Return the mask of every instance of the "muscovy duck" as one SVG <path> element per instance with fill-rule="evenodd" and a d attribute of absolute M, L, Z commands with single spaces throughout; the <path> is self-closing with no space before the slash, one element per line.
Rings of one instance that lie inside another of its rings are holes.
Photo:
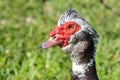
<path fill-rule="evenodd" d="M 49 36 L 51 37 L 46 42 L 41 45 L 41 48 L 48 48 L 56 45 L 60 47 L 64 52 L 69 53 L 72 63 L 72 71 L 71 80 L 98 80 L 97 71 L 96 73 L 95 59 L 96 45 L 98 42 L 98 37 L 99 37 L 97 33 L 89 23 L 84 19 L 81 16 L 76 10 L 72 9 L 68 9 L 68 10 L 64 12 L 61 16 L 58 21 L 58 23 L 55 27 L 50 33 Z"/>

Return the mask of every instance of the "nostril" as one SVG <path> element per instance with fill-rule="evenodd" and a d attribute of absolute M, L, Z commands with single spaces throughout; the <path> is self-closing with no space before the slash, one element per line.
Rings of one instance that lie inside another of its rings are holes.
<path fill-rule="evenodd" d="M 55 35 L 53 36 L 54 40 L 57 36 Z"/>
<path fill-rule="evenodd" d="M 52 37 L 55 38 L 56 38 L 56 36 Z"/>

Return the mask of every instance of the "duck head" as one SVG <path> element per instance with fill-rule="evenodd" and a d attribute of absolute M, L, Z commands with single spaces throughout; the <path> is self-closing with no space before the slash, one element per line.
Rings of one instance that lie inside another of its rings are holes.
<path fill-rule="evenodd" d="M 64 52 L 68 52 L 68 53 L 72 51 L 74 49 L 73 47 L 79 42 L 83 41 L 87 41 L 92 43 L 92 45 L 96 45 L 94 44 L 97 43 L 98 36 L 96 32 L 91 26 L 90 24 L 83 19 L 80 15 L 81 14 L 78 14 L 76 10 L 72 9 L 68 9 L 70 10 L 65 11 L 61 16 L 58 21 L 57 25 L 55 27 L 49 34 L 50 38 L 45 42 L 41 45 L 41 48 L 48 48 L 54 46 L 59 46 Z"/>

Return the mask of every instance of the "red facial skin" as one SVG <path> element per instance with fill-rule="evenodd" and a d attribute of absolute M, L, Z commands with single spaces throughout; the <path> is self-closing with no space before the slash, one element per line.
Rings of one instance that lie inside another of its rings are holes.
<path fill-rule="evenodd" d="M 80 30 L 80 26 L 74 22 L 73 21 L 67 22 L 65 24 L 61 26 L 57 26 L 51 31 L 49 35 L 51 35 L 49 36 L 55 38 L 57 42 L 63 41 L 61 42 L 64 42 L 60 45 L 58 46 L 62 47 L 66 47 L 64 46 L 68 45 L 68 41 L 70 40 L 71 35 L 72 35 L 76 32 Z"/>

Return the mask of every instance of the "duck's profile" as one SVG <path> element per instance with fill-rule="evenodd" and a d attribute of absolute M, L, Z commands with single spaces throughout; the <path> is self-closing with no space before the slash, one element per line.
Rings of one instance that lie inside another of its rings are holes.
<path fill-rule="evenodd" d="M 77 11 L 73 9 L 68 9 L 70 10 L 65 11 L 61 16 L 58 21 L 58 23 L 55 27 L 50 33 L 50 39 L 44 43 L 42 44 L 41 48 L 48 48 L 56 45 L 60 46 L 63 51 L 67 53 L 69 53 L 72 63 L 72 72 L 71 79 L 74 80 L 98 80 L 97 71 L 96 73 L 95 59 L 96 45 L 98 42 L 98 37 L 97 33 L 90 24 L 83 19 L 77 12 Z"/>

